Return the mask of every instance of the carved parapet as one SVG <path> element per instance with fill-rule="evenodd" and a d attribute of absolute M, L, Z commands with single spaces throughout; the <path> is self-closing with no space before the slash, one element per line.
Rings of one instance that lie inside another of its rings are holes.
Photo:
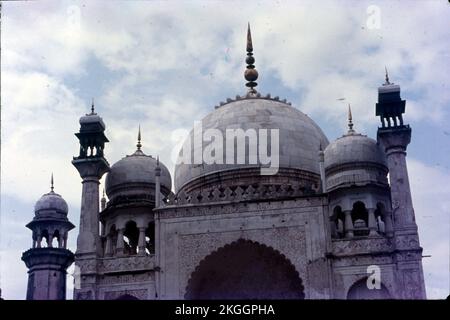
<path fill-rule="evenodd" d="M 76 260 L 75 264 L 78 269 L 79 267 L 79 271 L 81 275 L 91 274 L 95 274 L 97 271 L 97 261 L 94 259 L 86 259 L 82 260 L 76 259 Z"/>
<path fill-rule="evenodd" d="M 411 250 L 420 249 L 419 239 L 417 234 L 412 234 L 408 235 L 396 235 L 395 239 L 395 243 L 396 249 L 401 250 Z"/>
<path fill-rule="evenodd" d="M 99 271 L 102 273 L 116 273 L 134 271 L 150 270 L 154 269 L 155 265 L 155 260 L 154 255 L 150 255 L 146 256 L 132 256 L 118 257 L 104 258 L 99 261 Z"/>
<path fill-rule="evenodd" d="M 259 184 L 255 185 L 245 185 L 234 187 L 215 187 L 207 189 L 197 190 L 187 193 L 182 189 L 176 196 L 169 197 L 167 204 L 170 205 L 181 205 L 207 203 L 236 201 L 272 199 L 289 198 L 311 195 L 316 193 L 317 189 L 313 186 L 299 184 L 297 185 L 264 185 Z"/>
<path fill-rule="evenodd" d="M 343 256 L 361 254 L 368 254 L 388 252 L 392 252 L 394 249 L 394 245 L 392 241 L 388 238 L 379 237 L 379 238 L 356 239 L 354 238 L 350 240 L 345 239 L 333 240 L 332 245 L 333 254 L 337 256 Z"/>

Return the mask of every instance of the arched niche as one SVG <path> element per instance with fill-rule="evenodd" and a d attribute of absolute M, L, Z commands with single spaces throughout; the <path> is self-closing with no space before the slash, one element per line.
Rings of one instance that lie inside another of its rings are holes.
<path fill-rule="evenodd" d="M 191 276 L 186 289 L 185 298 L 192 299 L 304 299 L 304 289 L 302 280 L 292 264 L 284 255 L 270 247 L 248 240 L 240 239 L 215 251 L 202 260 Z"/>

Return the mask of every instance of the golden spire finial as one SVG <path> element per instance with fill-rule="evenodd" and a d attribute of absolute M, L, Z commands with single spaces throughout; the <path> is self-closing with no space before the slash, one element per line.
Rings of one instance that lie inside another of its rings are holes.
<path fill-rule="evenodd" d="M 53 171 L 51 174 L 51 192 L 55 191 L 54 190 L 54 184 Z"/>

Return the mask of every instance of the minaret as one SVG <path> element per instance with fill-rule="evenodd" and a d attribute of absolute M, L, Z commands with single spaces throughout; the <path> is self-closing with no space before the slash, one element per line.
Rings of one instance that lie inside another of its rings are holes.
<path fill-rule="evenodd" d="M 376 115 L 380 116 L 381 124 L 377 133 L 377 139 L 385 152 L 388 166 L 394 227 L 394 235 L 399 271 L 401 275 L 399 279 L 405 289 L 403 294 L 405 299 L 426 299 L 422 265 L 422 248 L 420 247 L 417 227 L 411 194 L 406 159 L 406 149 L 411 140 L 411 127 L 403 122 L 403 117 L 405 110 L 405 101 L 400 98 L 400 86 L 390 82 L 388 73 L 386 68 L 385 83 L 378 90 L 378 102 L 376 106 Z"/>
<path fill-rule="evenodd" d="M 29 273 L 26 300 L 65 300 L 66 296 L 66 270 L 72 263 L 74 259 L 73 253 L 67 249 L 67 242 L 68 232 L 75 227 L 67 218 L 68 210 L 67 202 L 58 194 L 54 192 L 53 175 L 52 173 L 51 182 L 51 191 L 40 198 L 35 205 L 35 216 L 31 222 L 26 225 L 32 232 L 32 248 L 23 253 L 22 258 L 29 270 Z"/>
<path fill-rule="evenodd" d="M 406 160 L 406 150 L 411 138 L 411 128 L 403 123 L 403 113 L 405 113 L 405 101 L 400 98 L 400 86 L 390 83 L 388 74 L 386 69 L 386 81 L 378 90 L 378 102 L 376 105 L 376 115 L 380 116 L 382 126 L 378 130 L 377 138 L 379 143 L 383 146 L 386 154 L 388 165 L 394 214 L 395 228 L 398 230 L 404 230 L 408 229 L 417 232 L 417 228 L 413 209 Z"/>
<path fill-rule="evenodd" d="M 77 248 L 75 256 L 75 265 L 80 268 L 81 280 L 81 288 L 75 288 L 74 295 L 74 299 L 95 299 L 96 263 L 96 258 L 100 255 L 101 249 L 101 242 L 99 232 L 99 181 L 103 175 L 109 170 L 109 165 L 103 154 L 104 145 L 108 140 L 104 133 L 105 129 L 105 125 L 101 117 L 95 113 L 94 104 L 92 101 L 91 113 L 80 118 L 80 128 L 79 132 L 75 134 L 80 143 L 80 148 L 79 155 L 73 158 L 72 164 L 76 167 L 82 179 L 82 192 L 79 233 L 77 240 Z"/>

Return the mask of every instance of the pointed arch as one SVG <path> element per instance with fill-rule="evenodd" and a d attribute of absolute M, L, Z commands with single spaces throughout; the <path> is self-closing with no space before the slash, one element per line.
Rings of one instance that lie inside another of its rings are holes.
<path fill-rule="evenodd" d="M 218 249 L 207 256 L 202 260 L 191 275 L 186 288 L 185 299 L 304 299 L 304 289 L 302 281 L 293 264 L 279 251 L 260 243 L 244 239 L 240 239 Z"/>

